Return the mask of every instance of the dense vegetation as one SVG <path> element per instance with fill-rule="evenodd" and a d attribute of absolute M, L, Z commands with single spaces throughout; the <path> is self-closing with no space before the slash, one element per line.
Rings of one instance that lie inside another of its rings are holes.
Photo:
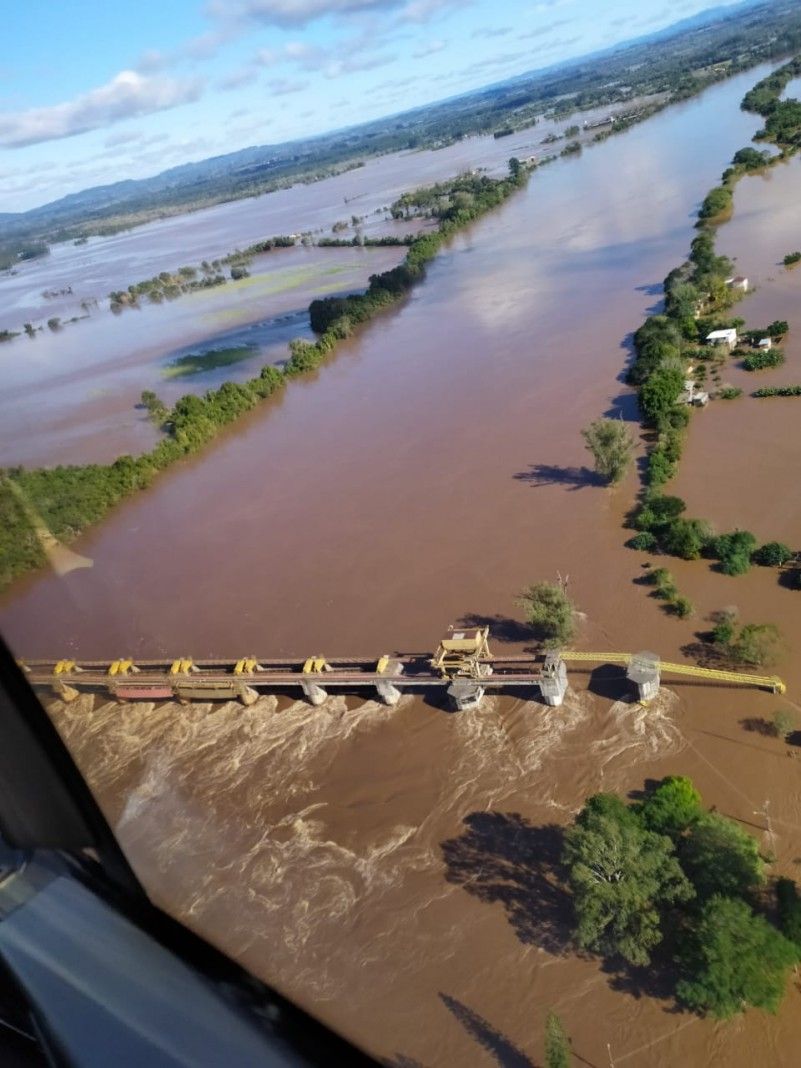
<path fill-rule="evenodd" d="M 247 275 L 246 267 L 254 255 L 266 253 L 276 248 L 292 247 L 296 243 L 294 238 L 289 236 L 278 236 L 262 240 L 243 250 L 238 249 L 223 257 L 204 261 L 198 266 L 183 266 L 172 272 L 164 271 L 154 277 L 129 285 L 126 290 L 112 291 L 109 295 L 112 310 L 118 310 L 126 306 L 137 306 L 141 296 L 154 303 L 173 299 L 187 292 L 224 285 L 228 280 L 223 271 L 224 265 L 230 265 L 230 279 L 236 280 Z"/>
<path fill-rule="evenodd" d="M 401 299 L 423 276 L 425 267 L 446 240 L 455 232 L 499 205 L 526 181 L 526 170 L 515 160 L 511 160 L 509 178 L 493 179 L 483 175 L 467 174 L 458 176 L 450 181 L 423 188 L 401 196 L 392 207 L 392 216 L 409 218 L 413 213 L 438 219 L 437 229 L 415 238 L 402 262 L 398 267 L 370 277 L 367 293 L 338 297 L 327 297 L 312 301 L 309 311 L 312 329 L 321 336 L 315 346 L 305 342 L 299 344 L 293 354 L 301 362 L 314 359 L 313 352 L 329 337 L 338 340 L 349 335 L 354 326 L 371 318 L 383 309 Z"/>
<path fill-rule="evenodd" d="M 719 185 L 706 196 L 698 212 L 698 233 L 691 245 L 689 260 L 671 272 L 664 281 L 664 311 L 649 317 L 634 334 L 635 359 L 628 372 L 628 380 L 638 388 L 643 423 L 650 434 L 644 492 L 630 522 L 637 532 L 626 544 L 641 551 L 657 551 L 690 560 L 704 556 L 718 561 L 718 568 L 727 575 L 743 575 L 754 561 L 778 567 L 787 562 L 769 549 L 775 542 L 759 549 L 752 533 L 739 530 L 717 536 L 706 521 L 686 517 L 684 501 L 664 494 L 664 487 L 676 473 L 683 448 L 684 429 L 689 421 L 689 408 L 680 402 L 688 375 L 693 374 L 696 384 L 704 380 L 711 359 L 716 382 L 729 349 L 703 344 L 707 334 L 716 329 L 743 326 L 743 320 L 728 318 L 730 307 L 740 294 L 728 284 L 734 265 L 715 251 L 715 223 L 731 209 L 733 188 L 741 176 L 770 164 L 767 155 L 749 147 L 737 150 Z M 748 92 L 742 107 L 773 115 L 779 95 L 801 68 L 801 58 L 792 60 Z M 779 366 L 785 359 L 780 348 L 750 350 L 743 358 L 743 366 L 750 371 Z M 776 320 L 765 329 L 742 334 L 742 340 L 756 346 L 763 338 L 782 338 L 790 328 L 785 320 Z M 670 582 L 655 594 L 673 606 L 678 595 Z M 794 386 L 756 392 L 758 396 L 795 395 Z M 733 387 L 721 387 L 720 395 L 732 399 L 743 392 Z M 795 148 L 783 140 L 783 132 L 774 139 L 784 153 Z M 680 615 L 686 606 L 680 600 L 676 609 Z"/>
<path fill-rule="evenodd" d="M 801 396 L 801 385 L 789 385 L 778 387 L 762 387 L 754 391 L 752 396 L 760 398 L 780 396 L 784 397 L 797 396 Z"/>
<path fill-rule="evenodd" d="M 649 571 L 646 577 L 647 583 L 653 587 L 653 596 L 664 602 L 666 609 L 681 618 L 685 618 L 692 614 L 694 610 L 692 603 L 689 599 L 679 593 L 672 575 L 667 569 L 659 568 Z M 645 535 L 641 534 L 637 538 L 641 538 Z"/>
<path fill-rule="evenodd" d="M 255 345 L 247 344 L 228 348 L 213 349 L 203 353 L 191 353 L 177 358 L 162 369 L 162 377 L 168 379 L 188 377 L 221 367 L 231 366 L 253 357 L 257 350 Z"/>
<path fill-rule="evenodd" d="M 786 56 L 801 47 L 801 17 L 796 0 L 777 0 L 720 15 L 719 11 L 695 18 L 659 35 L 586 58 L 538 71 L 432 105 L 342 131 L 278 145 L 256 146 L 194 164 L 182 165 L 151 178 L 98 188 L 5 220 L 0 243 L 0 267 L 12 265 L 23 251 L 41 249 L 44 241 L 81 240 L 88 234 L 110 233 L 157 218 L 286 187 L 297 182 L 311 182 L 343 170 L 361 166 L 367 157 L 394 151 L 443 146 L 470 135 L 527 128 L 543 115 L 563 119 L 582 109 L 617 104 L 626 108 L 613 125 L 596 133 L 597 140 L 623 130 L 670 103 L 689 98 L 710 85 L 764 61 Z M 639 96 L 651 98 L 644 103 L 634 103 Z"/>
<path fill-rule="evenodd" d="M 545 647 L 558 648 L 568 643 L 575 632 L 574 607 L 562 585 L 540 582 L 532 585 L 525 589 L 518 599 L 518 603 L 524 610 L 526 620 L 531 627 L 535 636 Z"/>
<path fill-rule="evenodd" d="M 613 485 L 623 478 L 631 463 L 634 444 L 628 427 L 619 419 L 600 419 L 595 421 L 582 431 L 586 446 L 593 456 L 596 472 Z"/>
<path fill-rule="evenodd" d="M 743 360 L 743 366 L 746 371 L 753 371 L 774 368 L 781 365 L 785 362 L 785 357 L 783 352 L 777 348 L 770 348 L 772 349 L 760 350 L 746 355 Z"/>
<path fill-rule="evenodd" d="M 707 638 L 711 643 L 718 659 L 722 658 L 735 664 L 753 667 L 765 667 L 774 664 L 783 648 L 783 640 L 778 628 L 772 624 L 739 623 L 737 609 L 729 608 L 713 614 L 714 628 Z"/>
<path fill-rule="evenodd" d="M 0 473 L 0 587 L 7 585 L 16 576 L 45 562 L 30 519 L 32 509 L 57 539 L 69 541 L 102 517 L 123 498 L 149 485 L 160 470 L 205 446 L 220 430 L 282 387 L 287 380 L 317 368 L 355 327 L 403 298 L 411 287 L 424 277 L 425 267 L 451 235 L 504 201 L 527 182 L 527 171 L 519 165 L 510 167 L 510 176 L 499 179 L 461 177 L 438 187 L 438 196 L 444 200 L 437 229 L 414 238 L 400 266 L 371 277 L 368 292 L 344 298 L 313 301 L 309 309 L 312 325 L 319 336 L 315 343 L 299 339 L 290 342 L 290 356 L 282 370 L 268 365 L 255 377 L 243 383 L 228 382 L 202 396 L 184 395 L 168 413 L 154 393 L 146 392 L 142 402 L 156 422 L 163 426 L 167 435 L 153 450 L 138 457 L 122 456 L 109 465 L 92 464 L 28 470 L 18 467 Z M 227 362 L 232 349 L 199 356 L 187 356 L 179 369 L 192 371 L 203 360 Z M 420 191 L 419 199 L 426 200 L 426 191 Z M 461 194 L 470 191 L 469 203 Z M 27 502 L 27 512 L 19 500 Z"/>
<path fill-rule="evenodd" d="M 764 914 L 765 867 L 755 840 L 730 818 L 703 809 L 700 796 L 689 779 L 673 776 L 664 779 L 644 800 L 627 804 L 612 793 L 591 796 L 565 835 L 563 859 L 576 913 L 575 939 L 580 948 L 639 967 L 658 965 L 672 981 L 676 999 L 687 1008 L 726 1019 L 752 1005 L 775 1013 L 783 995 L 789 970 L 801 957 L 801 909 L 795 884 L 786 879 L 777 884 L 780 931 Z"/>

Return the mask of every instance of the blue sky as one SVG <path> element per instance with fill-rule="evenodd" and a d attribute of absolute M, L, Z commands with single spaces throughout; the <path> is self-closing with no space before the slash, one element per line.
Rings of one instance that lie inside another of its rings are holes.
<path fill-rule="evenodd" d="M 24 0 L 4 15 L 4 59 L 0 65 L 0 211 L 20 211 L 92 185 L 154 174 L 170 166 L 256 144 L 275 143 L 387 115 L 649 33 L 711 6 L 709 0 L 542 0 L 500 3 L 496 0 L 137 0 L 137 4 L 89 0 Z"/>

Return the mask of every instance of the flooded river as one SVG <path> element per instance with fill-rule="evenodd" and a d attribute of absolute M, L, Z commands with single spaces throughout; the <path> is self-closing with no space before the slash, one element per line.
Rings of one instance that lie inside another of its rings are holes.
<path fill-rule="evenodd" d="M 736 603 L 747 621 L 779 621 L 792 649 L 801 643 L 801 596 L 761 569 L 731 580 L 700 562 L 669 561 L 679 587 L 696 605 L 696 617 L 681 622 L 660 610 L 641 583 L 643 556 L 624 548 L 621 521 L 636 491 L 635 475 L 613 492 L 599 487 L 586 469 L 580 429 L 601 413 L 637 419 L 632 393 L 622 384 L 629 335 L 659 299 L 661 279 L 686 256 L 697 206 L 736 149 L 747 144 L 758 122 L 737 108 L 743 93 L 762 73 L 751 71 L 571 160 L 554 163 L 497 212 L 452 241 L 407 303 L 351 340 L 330 363 L 248 416 L 207 451 L 170 471 L 74 546 L 94 567 L 64 576 L 30 576 L 4 598 L 0 623 L 19 655 L 366 655 L 433 648 L 448 623 L 462 619 L 494 622 L 497 642 L 517 638 L 515 596 L 527 582 L 564 576 L 582 614 L 581 647 L 611 650 L 650 648 L 674 660 L 714 609 Z M 801 797 L 795 748 L 744 728 L 742 722 L 772 715 L 782 699 L 754 691 L 670 685 L 647 711 L 629 702 L 619 672 L 573 673 L 571 695 L 560 712 L 523 700 L 493 699 L 481 712 L 452 715 L 423 700 L 404 699 L 398 708 L 333 698 L 321 710 L 269 698 L 252 707 L 115 706 L 86 700 L 52 710 L 145 883 L 157 899 L 260 974 L 396 1066 L 541 1064 L 544 1013 L 557 1010 L 583 1063 L 635 1066 L 794 1064 L 801 1037 L 798 990 L 792 988 L 777 1019 L 756 1012 L 722 1025 L 674 1012 L 670 1000 L 571 952 L 565 940 L 569 911 L 555 875 L 561 828 L 593 790 L 637 791 L 651 777 L 689 773 L 712 805 L 743 822 L 778 858 L 775 870 L 795 876 L 801 851 Z M 693 513 L 801 544 L 801 519 L 792 490 L 794 402 L 742 399 L 695 414 L 680 481 Z M 795 164 L 739 185 L 735 218 L 721 233 L 720 245 L 761 288 L 740 307 L 749 322 L 795 315 L 800 276 L 774 266 L 801 232 Z M 788 406 L 773 462 L 760 455 L 771 494 L 750 475 L 751 448 L 768 447 L 767 406 Z M 789 654 L 780 665 L 794 702 L 801 691 L 801 669 Z M 799 381 L 790 347 L 782 381 Z M 772 837 L 765 839 L 765 801 L 770 802 Z"/>

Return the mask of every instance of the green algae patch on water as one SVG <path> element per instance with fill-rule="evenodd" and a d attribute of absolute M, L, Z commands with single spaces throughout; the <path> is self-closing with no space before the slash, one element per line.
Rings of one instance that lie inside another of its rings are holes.
<path fill-rule="evenodd" d="M 257 351 L 256 346 L 250 345 L 210 350 L 204 353 L 191 353 L 176 359 L 161 370 L 162 377 L 168 379 L 187 377 L 203 373 L 221 367 L 229 366 L 245 360 L 255 355 Z"/>

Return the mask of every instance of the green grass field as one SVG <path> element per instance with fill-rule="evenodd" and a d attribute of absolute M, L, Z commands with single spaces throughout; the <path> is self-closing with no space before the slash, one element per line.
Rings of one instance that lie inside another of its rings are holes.
<path fill-rule="evenodd" d="M 255 346 L 247 345 L 235 347 L 211 350 L 200 354 L 188 354 L 178 358 L 162 370 L 162 377 L 168 379 L 181 378 L 203 373 L 213 369 L 232 365 L 247 359 L 255 355 L 257 350 Z"/>

